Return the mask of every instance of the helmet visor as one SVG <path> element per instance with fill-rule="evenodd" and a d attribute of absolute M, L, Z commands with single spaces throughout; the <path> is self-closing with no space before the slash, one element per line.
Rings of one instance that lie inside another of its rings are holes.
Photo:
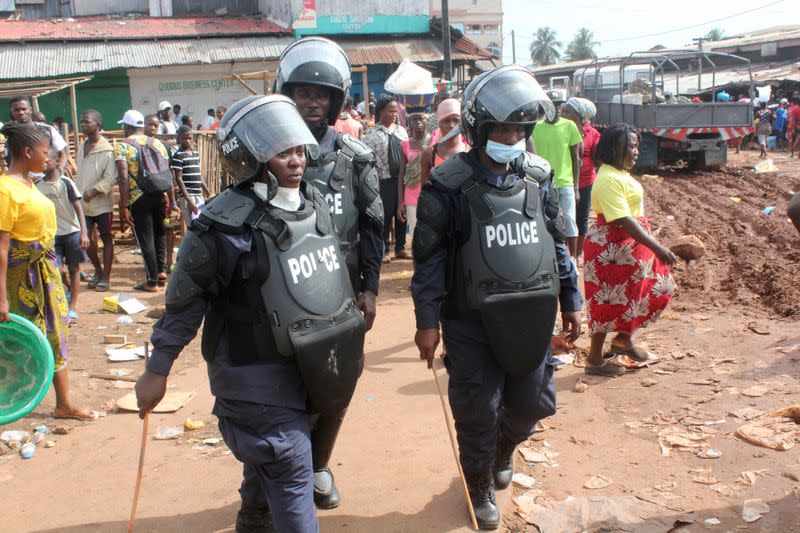
<path fill-rule="evenodd" d="M 294 105 L 290 101 L 258 99 L 250 104 L 237 113 L 238 118 L 234 123 L 225 125 L 226 132 L 221 129 L 218 134 L 225 150 L 225 144 L 231 141 L 231 136 L 235 136 L 249 151 L 258 162 L 265 163 L 278 154 L 293 147 L 305 145 L 312 158 L 319 157 L 319 146 Z M 251 110 L 246 108 L 252 106 Z"/>
<path fill-rule="evenodd" d="M 292 74 L 298 67 L 310 63 L 321 63 L 333 68 L 341 77 L 341 81 L 337 80 L 337 84 L 350 79 L 350 66 L 349 61 L 342 49 L 334 43 L 321 39 L 305 39 L 286 49 L 280 60 L 280 69 L 284 79 L 288 81 L 292 79 Z"/>
<path fill-rule="evenodd" d="M 475 89 L 477 97 L 490 114 L 496 118 L 497 122 L 509 122 L 520 123 L 537 121 L 540 117 L 540 109 L 550 119 L 555 118 L 555 107 L 544 91 L 531 73 L 523 68 L 502 68 L 487 74 L 485 79 L 481 80 L 483 86 Z"/>

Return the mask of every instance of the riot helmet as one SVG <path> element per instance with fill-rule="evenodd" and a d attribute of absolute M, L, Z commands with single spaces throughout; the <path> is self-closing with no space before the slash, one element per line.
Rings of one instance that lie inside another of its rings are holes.
<path fill-rule="evenodd" d="M 267 162 L 279 153 L 296 146 L 304 145 L 309 155 L 314 158 L 319 157 L 319 146 L 300 115 L 293 101 L 282 95 L 257 96 L 253 95 L 239 100 L 228 109 L 221 121 L 217 133 L 222 167 L 234 178 L 237 185 L 259 177 L 265 173 Z M 278 186 L 274 183 L 273 190 Z"/>
<path fill-rule="evenodd" d="M 544 115 L 549 119 L 555 118 L 555 108 L 531 72 L 521 66 L 510 65 L 494 69 L 475 78 L 465 89 L 463 97 L 463 108 L 460 128 L 466 137 L 469 144 L 474 147 L 484 147 L 487 140 L 487 128 L 492 124 L 498 123 L 522 125 L 525 129 L 525 137 L 530 137 L 535 123 Z"/>
<path fill-rule="evenodd" d="M 312 85 L 329 88 L 331 96 L 331 107 L 327 119 L 329 126 L 336 122 L 352 83 L 350 62 L 344 51 L 334 42 L 328 39 L 320 37 L 307 37 L 294 42 L 285 49 L 280 58 L 276 78 L 275 86 L 276 92 L 291 97 L 292 87 L 302 85 Z"/>

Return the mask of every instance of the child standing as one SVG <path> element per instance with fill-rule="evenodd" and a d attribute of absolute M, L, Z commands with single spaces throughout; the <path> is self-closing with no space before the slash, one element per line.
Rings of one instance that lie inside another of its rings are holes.
<path fill-rule="evenodd" d="M 171 166 L 180 195 L 179 206 L 180 204 L 183 219 L 188 226 L 191 222 L 199 216 L 205 204 L 205 200 L 210 194 L 202 176 L 200 164 L 200 155 L 194 148 L 191 128 L 187 126 L 181 126 L 177 132 L 178 150 L 173 154 Z"/>
<path fill-rule="evenodd" d="M 82 196 L 71 179 L 61 174 L 58 164 L 58 153 L 50 149 L 45 167 L 44 178 L 37 183 L 38 190 L 52 201 L 56 209 L 57 225 L 55 240 L 55 251 L 60 265 L 67 267 L 69 274 L 69 303 L 68 320 L 70 325 L 78 321 L 78 314 L 76 310 L 80 281 L 80 263 L 83 262 L 84 252 L 89 244 L 85 223 L 85 219 L 81 203 Z"/>

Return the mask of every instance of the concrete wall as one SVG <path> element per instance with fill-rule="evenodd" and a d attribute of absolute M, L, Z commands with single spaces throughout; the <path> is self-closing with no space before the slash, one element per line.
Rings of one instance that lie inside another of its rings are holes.
<path fill-rule="evenodd" d="M 205 115 L 207 109 L 222 105 L 227 107 L 236 101 L 250 94 L 237 80 L 225 80 L 221 78 L 234 72 L 240 74 L 268 69 L 264 62 L 244 62 L 242 63 L 181 66 L 141 69 L 127 69 L 130 82 L 130 96 L 131 106 L 144 114 L 154 113 L 159 102 L 166 100 L 173 104 L 181 104 L 182 112 L 192 115 L 197 122 Z M 263 91 L 263 81 L 248 81 L 256 91 Z M 275 70 L 273 65 L 269 70 Z"/>

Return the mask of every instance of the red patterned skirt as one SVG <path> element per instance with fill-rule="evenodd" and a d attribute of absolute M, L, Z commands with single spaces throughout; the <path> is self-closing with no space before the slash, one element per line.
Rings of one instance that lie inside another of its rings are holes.
<path fill-rule="evenodd" d="M 656 319 L 667 306 L 676 286 L 667 266 L 658 260 L 650 249 L 631 238 L 626 231 L 615 225 L 607 223 L 602 215 L 598 215 L 597 220 L 587 233 L 584 245 L 584 276 L 585 296 L 588 310 L 590 334 L 618 332 L 630 333 Z M 650 233 L 650 218 L 639 217 L 638 222 L 646 232 Z"/>

